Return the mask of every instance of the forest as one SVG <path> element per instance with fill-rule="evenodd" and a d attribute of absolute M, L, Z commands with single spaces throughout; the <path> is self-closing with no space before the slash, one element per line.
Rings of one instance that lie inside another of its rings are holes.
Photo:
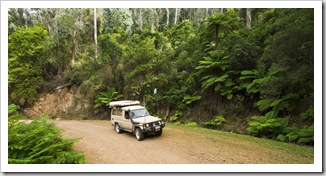
<path fill-rule="evenodd" d="M 33 106 L 41 93 L 51 92 L 58 86 L 66 86 L 80 93 L 83 98 L 92 102 L 92 107 L 86 110 L 90 119 L 106 119 L 100 114 L 109 114 L 109 101 L 126 99 L 139 100 L 152 114 L 177 125 L 182 124 L 226 131 L 305 145 L 314 145 L 314 9 L 274 8 L 143 8 L 77 8 L 49 8 L 45 9 L 37 8 L 13 8 L 8 10 L 8 64 L 9 104 L 14 104 L 23 109 Z M 69 114 L 69 118 L 78 118 Z"/>

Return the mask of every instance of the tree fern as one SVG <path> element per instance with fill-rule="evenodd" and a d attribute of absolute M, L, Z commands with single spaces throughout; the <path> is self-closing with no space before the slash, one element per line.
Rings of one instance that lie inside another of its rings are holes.
<path fill-rule="evenodd" d="M 261 83 L 263 83 L 266 78 L 263 76 L 265 76 L 261 70 L 255 69 L 257 70 L 245 70 L 241 72 L 241 75 L 239 79 L 240 81 L 239 89 L 246 89 L 246 91 L 250 94 L 254 94 L 259 92 L 260 90 Z"/>
<path fill-rule="evenodd" d="M 247 129 L 253 136 L 262 137 L 274 138 L 278 136 L 281 132 L 282 133 L 285 128 L 288 124 L 288 118 L 269 118 L 265 116 L 254 116 L 250 118 L 252 120 L 248 123 L 248 127 Z"/>
<path fill-rule="evenodd" d="M 118 99 L 121 97 L 122 97 L 122 95 L 118 93 L 115 89 L 115 88 L 110 87 L 112 88 L 108 88 L 106 92 L 100 92 L 98 96 L 96 98 L 95 103 L 96 103 L 94 107 L 95 108 L 96 108 L 103 105 L 108 106 L 110 102 Z"/>

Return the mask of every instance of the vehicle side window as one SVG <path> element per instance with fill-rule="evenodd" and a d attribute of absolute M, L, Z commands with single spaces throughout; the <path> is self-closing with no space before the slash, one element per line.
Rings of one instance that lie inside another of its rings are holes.
<path fill-rule="evenodd" d="M 127 111 L 125 111 L 125 118 L 128 119 L 129 119 L 129 112 Z"/>
<path fill-rule="evenodd" d="M 120 109 L 117 110 L 117 115 L 120 116 L 122 116 L 122 110 Z"/>
<path fill-rule="evenodd" d="M 117 109 L 112 109 L 112 115 L 117 115 Z"/>

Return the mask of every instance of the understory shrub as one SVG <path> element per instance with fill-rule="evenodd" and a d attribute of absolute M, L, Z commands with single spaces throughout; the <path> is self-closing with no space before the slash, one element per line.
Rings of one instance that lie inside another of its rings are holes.
<path fill-rule="evenodd" d="M 285 128 L 287 127 L 289 118 L 269 118 L 265 116 L 254 116 L 250 118 L 252 120 L 249 122 L 249 126 L 247 129 L 253 136 L 260 137 L 275 138 L 278 134 L 282 133 Z"/>
<path fill-rule="evenodd" d="M 191 127 L 197 127 L 199 125 L 195 122 L 190 122 L 186 124 L 188 125 L 186 126 Z"/>
<path fill-rule="evenodd" d="M 301 144 L 312 145 L 314 145 L 314 126 L 312 125 L 307 128 L 291 127 L 287 127 L 284 132 L 284 133 L 277 136 L 277 140 L 284 142 L 293 142 Z"/>
<path fill-rule="evenodd" d="M 218 129 L 220 128 L 225 121 L 225 118 L 222 116 L 216 116 L 215 119 L 212 120 L 208 122 L 203 123 L 203 126 L 207 128 Z"/>
<path fill-rule="evenodd" d="M 8 163 L 11 164 L 80 164 L 85 163 L 85 158 L 83 154 L 79 152 L 73 151 L 73 144 L 79 140 L 77 139 L 67 139 L 61 138 L 62 130 L 55 127 L 54 121 L 49 120 L 49 116 L 43 116 L 35 120 L 29 124 L 16 120 L 17 115 L 18 113 L 13 111 L 16 107 L 13 105 L 9 105 L 9 115 L 12 115 L 9 117 L 8 136 Z M 13 115 L 11 114 L 16 113 Z"/>
<path fill-rule="evenodd" d="M 183 113 L 180 111 L 176 111 L 174 115 L 170 117 L 170 121 L 173 122 L 174 122 L 178 121 L 181 116 L 182 118 Z"/>

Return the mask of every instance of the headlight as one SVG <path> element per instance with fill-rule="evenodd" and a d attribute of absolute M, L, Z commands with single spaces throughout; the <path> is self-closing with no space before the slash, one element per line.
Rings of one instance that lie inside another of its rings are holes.
<path fill-rule="evenodd" d="M 161 125 L 161 121 L 158 121 L 158 124 Z"/>
<path fill-rule="evenodd" d="M 144 124 L 145 127 L 149 127 L 149 124 Z"/>

